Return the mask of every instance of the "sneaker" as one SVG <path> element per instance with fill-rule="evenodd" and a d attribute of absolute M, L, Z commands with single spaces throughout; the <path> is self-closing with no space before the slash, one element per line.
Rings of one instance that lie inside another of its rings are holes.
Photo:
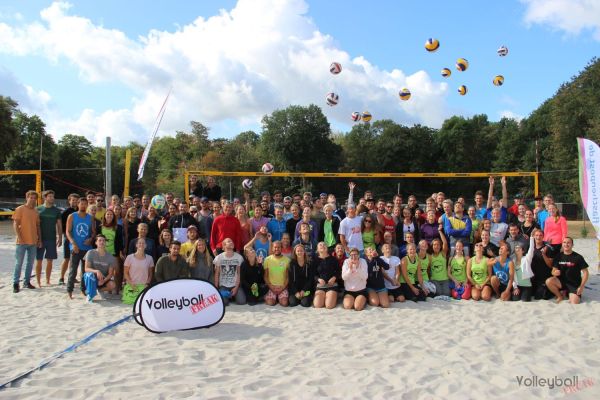
<path fill-rule="evenodd" d="M 29 289 L 35 289 L 37 288 L 30 283 L 26 283 L 28 284 L 23 286 Z"/>
<path fill-rule="evenodd" d="M 19 284 L 13 284 L 13 293 L 19 293 L 20 289 L 19 286 Z"/>
<path fill-rule="evenodd" d="M 86 298 L 87 303 L 93 303 L 93 300 L 91 296 L 89 295 L 87 295 Z"/>
<path fill-rule="evenodd" d="M 65 283 L 64 279 L 59 279 L 59 285 L 64 285 Z"/>

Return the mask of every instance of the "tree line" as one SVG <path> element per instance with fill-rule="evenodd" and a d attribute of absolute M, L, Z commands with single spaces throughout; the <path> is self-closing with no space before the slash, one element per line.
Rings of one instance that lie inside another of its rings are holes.
<path fill-rule="evenodd" d="M 559 201 L 579 203 L 577 137 L 582 136 L 598 142 L 600 137 L 600 61 L 594 58 L 579 74 L 559 87 L 555 95 L 543 103 L 526 118 L 519 121 L 507 117 L 493 123 L 483 114 L 470 117 L 453 116 L 445 121 L 440 129 L 417 125 L 408 127 L 389 120 L 355 124 L 349 132 L 334 132 L 320 107 L 292 105 L 263 117 L 261 132 L 245 131 L 232 138 L 209 138 L 210 128 L 200 122 L 191 121 L 188 130 L 155 139 L 142 182 L 136 182 L 137 171 L 144 144 L 132 142 L 126 145 L 112 147 L 113 193 L 123 193 L 125 150 L 132 150 L 131 193 L 183 192 L 183 170 L 259 171 L 264 162 L 272 162 L 278 171 L 302 172 L 470 172 L 507 171 L 540 171 L 540 188 L 543 193 L 552 193 Z M 0 162 L 6 170 L 40 169 L 44 170 L 44 186 L 56 190 L 58 198 L 64 198 L 68 193 L 85 189 L 104 191 L 104 148 L 95 146 L 85 137 L 69 132 L 57 141 L 47 132 L 42 118 L 22 112 L 15 101 L 8 97 L 0 96 L 0 156 Z M 452 197 L 463 195 L 470 199 L 476 189 L 487 189 L 487 179 L 357 179 L 358 188 L 370 188 L 378 195 L 389 197 L 399 190 L 402 194 L 414 193 L 422 200 L 434 191 L 442 190 Z M 255 180 L 255 190 L 280 188 L 288 192 L 306 190 L 332 192 L 343 198 L 347 192 L 347 183 L 337 179 L 313 179 L 261 177 Z M 29 183 L 27 177 L 4 177 L 0 196 L 19 195 Z M 509 192 L 533 196 L 532 178 L 509 179 Z M 228 194 L 231 182 L 234 197 L 242 194 L 241 178 L 224 178 L 218 182 Z M 43 149 L 40 162 L 40 142 Z"/>

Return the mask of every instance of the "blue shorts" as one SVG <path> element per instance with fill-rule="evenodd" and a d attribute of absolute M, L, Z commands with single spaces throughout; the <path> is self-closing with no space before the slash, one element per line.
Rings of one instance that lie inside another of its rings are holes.
<path fill-rule="evenodd" d="M 56 241 L 42 241 L 42 248 L 37 248 L 36 260 L 43 260 L 41 259 L 53 260 L 57 259 L 57 252 Z"/>
<path fill-rule="evenodd" d="M 367 291 L 370 292 L 377 292 L 375 293 L 387 292 L 387 288 L 384 287 L 384 288 L 379 289 L 367 288 Z"/>

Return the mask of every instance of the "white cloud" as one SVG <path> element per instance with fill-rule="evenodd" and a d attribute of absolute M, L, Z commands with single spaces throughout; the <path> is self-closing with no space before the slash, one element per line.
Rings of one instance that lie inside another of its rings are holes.
<path fill-rule="evenodd" d="M 0 88 L 2 88 L 2 95 L 9 96 L 19 104 L 19 108 L 24 112 L 30 114 L 34 114 L 47 115 L 51 102 L 51 96 L 46 92 L 42 90 L 36 90 L 30 86 L 26 85 L 19 81 L 15 75 L 7 69 L 0 66 Z"/>
<path fill-rule="evenodd" d="M 512 111 L 508 110 L 503 110 L 498 113 L 501 119 L 502 118 L 507 118 L 516 120 L 517 122 L 521 121 L 524 117 L 521 115 L 517 114 Z"/>
<path fill-rule="evenodd" d="M 592 32 L 594 39 L 600 41 L 600 1 L 596 0 L 520 0 L 526 5 L 525 22 L 529 23 L 546 24 L 555 29 L 562 30 L 569 34 L 575 35 L 579 34 L 583 31 L 588 30 Z"/>
<path fill-rule="evenodd" d="M 134 139 L 144 143 L 166 93 L 172 85 L 173 91 L 161 129 L 162 133 L 186 129 L 190 120 L 198 120 L 210 126 L 233 118 L 247 124 L 277 109 L 292 104 L 306 105 L 312 103 L 323 105 L 328 118 L 347 123 L 351 112 L 369 110 L 376 119 L 391 118 L 403 124 L 420 123 L 438 127 L 449 114 L 445 102 L 448 86 L 434 81 L 423 70 L 410 73 L 398 70 L 384 71 L 359 55 L 351 55 L 336 45 L 334 38 L 322 33 L 307 15 L 308 5 L 302 0 L 240 0 L 233 9 L 207 19 L 201 17 L 173 32 L 153 30 L 145 36 L 134 39 L 117 30 L 95 25 L 88 19 L 70 14 L 70 4 L 57 1 L 41 12 L 41 21 L 17 26 L 0 23 L 0 52 L 15 55 L 42 55 L 56 63 L 67 61 L 76 66 L 83 80 L 92 84 L 115 80 L 136 92 L 130 110 L 83 111 L 79 118 L 61 122 L 56 118 L 56 129 L 72 129 L 102 138 L 108 132 L 123 133 L 123 141 Z M 340 96 L 340 104 L 334 108 L 325 107 L 325 94 L 335 90 Z M 328 65 L 334 60 L 343 64 L 343 72 L 335 77 L 328 72 Z M 406 86 L 414 93 L 409 102 L 400 102 L 396 93 Z M 212 132 L 216 136 L 224 136 L 218 132 Z M 121 141 L 121 134 L 114 141 Z"/>

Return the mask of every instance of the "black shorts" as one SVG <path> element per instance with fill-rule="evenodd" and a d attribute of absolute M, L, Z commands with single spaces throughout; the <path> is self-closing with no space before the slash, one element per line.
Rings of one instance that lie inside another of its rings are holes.
<path fill-rule="evenodd" d="M 581 299 L 581 296 L 577 295 L 577 293 L 578 287 L 574 285 L 572 285 L 564 281 L 560 281 L 561 285 L 561 289 L 559 289 L 563 292 L 566 292 L 567 298 L 570 294 L 574 294 L 576 295 Z"/>
<path fill-rule="evenodd" d="M 426 297 L 422 289 L 416 284 L 412 285 L 415 287 L 419 290 L 419 292 L 416 296 L 414 293 L 411 289 L 409 285 L 406 283 L 401 283 L 400 290 L 401 288 L 402 293 L 406 299 L 406 300 L 421 301 L 425 301 Z"/>
<path fill-rule="evenodd" d="M 328 286 L 320 287 L 318 286 L 316 287 L 316 291 L 320 291 L 327 292 L 332 290 L 336 291 L 338 290 L 338 286 L 339 285 L 335 284 L 332 286 Z"/>
<path fill-rule="evenodd" d="M 551 291 L 547 289 L 545 283 L 538 283 L 534 282 L 532 282 L 532 292 L 534 299 L 539 300 L 549 300 L 553 298 L 554 296 Z"/>
<path fill-rule="evenodd" d="M 500 283 L 499 288 L 499 292 L 501 293 L 505 291 L 506 291 L 507 287 L 507 285 L 505 284 Z"/>
<path fill-rule="evenodd" d="M 357 291 L 353 291 L 345 290 L 344 292 L 344 296 L 349 295 L 353 296 L 356 300 L 357 297 L 362 295 L 363 296 L 366 298 L 367 297 L 367 293 L 366 289 L 362 289 L 364 290 Z"/>
<path fill-rule="evenodd" d="M 391 289 L 387 289 L 389 295 L 393 296 L 394 298 L 395 299 L 400 296 L 404 294 L 403 293 L 401 289 L 401 287 L 397 287 L 399 288 Z"/>

